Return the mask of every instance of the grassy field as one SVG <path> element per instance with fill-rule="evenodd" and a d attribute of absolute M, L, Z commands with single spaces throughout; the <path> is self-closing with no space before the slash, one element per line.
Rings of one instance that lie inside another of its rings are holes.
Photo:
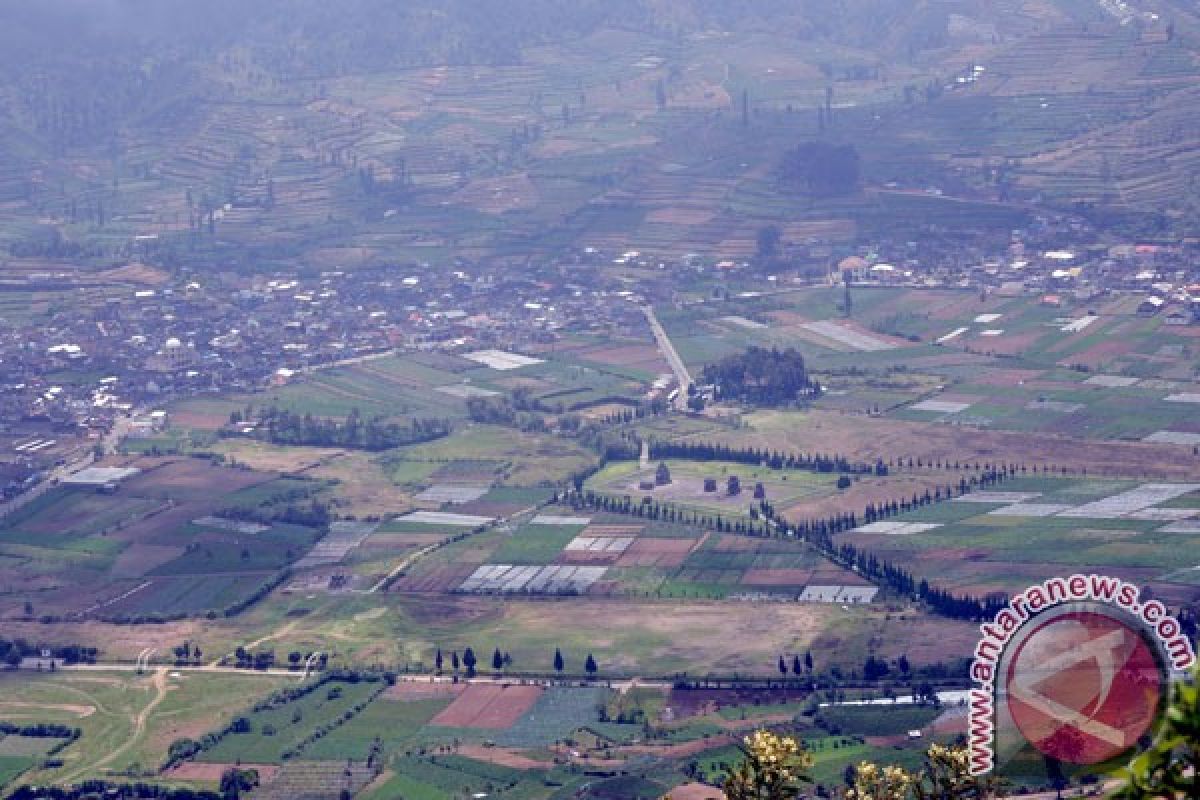
<path fill-rule="evenodd" d="M 61 768 L 31 771 L 23 779 L 33 783 L 66 782 L 118 773 L 153 771 L 166 759 L 168 745 L 177 738 L 197 736 L 230 720 L 239 707 L 253 703 L 287 680 L 259 675 L 211 675 L 191 674 L 173 678 L 164 671 L 137 677 L 130 672 L 69 673 L 47 674 L 0 673 L 0 719 L 21 724 L 48 722 L 81 728 L 82 737 L 57 755 L 64 762 Z M 211 700 L 219 694 L 222 703 Z"/>

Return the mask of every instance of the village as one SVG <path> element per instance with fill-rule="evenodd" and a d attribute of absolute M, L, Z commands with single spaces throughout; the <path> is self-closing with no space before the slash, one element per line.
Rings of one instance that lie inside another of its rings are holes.
<path fill-rule="evenodd" d="M 0 324 L 0 490 L 8 499 L 36 485 L 55 468 L 86 457 L 120 420 L 129 432 L 151 432 L 167 426 L 165 406 L 182 397 L 285 385 L 303 372 L 392 352 L 542 349 L 571 334 L 623 336 L 645 325 L 640 307 L 647 303 L 683 308 L 831 285 L 948 289 L 1010 297 L 1035 296 L 1049 308 L 1083 308 L 1109 295 L 1139 296 L 1138 314 L 1163 317 L 1166 325 L 1200 325 L 1200 244 L 1109 243 L 1077 222 L 1047 219 L 1030 231 L 1014 231 L 1007 243 L 994 237 L 931 236 L 928 240 L 863 244 L 847 255 L 845 246 L 818 240 L 783 244 L 769 257 L 735 261 L 688 254 L 676 258 L 630 250 L 609 253 L 589 246 L 550 264 L 534 264 L 515 274 L 507 264 L 483 266 L 461 262 L 441 269 L 427 263 L 383 269 L 245 276 L 228 273 L 186 274 L 151 288 L 123 286 L 102 301 L 62 307 L 34 325 Z M 21 291 L 21 283 L 7 282 L 4 290 Z"/>

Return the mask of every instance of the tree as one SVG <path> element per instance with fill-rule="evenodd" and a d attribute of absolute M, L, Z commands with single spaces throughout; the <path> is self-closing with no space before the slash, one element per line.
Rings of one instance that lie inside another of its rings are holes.
<path fill-rule="evenodd" d="M 443 656 L 442 651 L 438 648 L 435 655 L 435 669 L 437 674 L 441 674 L 443 667 Z"/>
<path fill-rule="evenodd" d="M 777 258 L 782 235 L 780 229 L 774 225 L 767 225 L 758 229 L 756 236 L 756 257 L 762 264 L 769 264 Z"/>
<path fill-rule="evenodd" d="M 553 661 L 553 666 L 556 672 L 562 673 L 565 667 L 564 660 L 560 650 L 556 648 Z"/>
<path fill-rule="evenodd" d="M 723 788 L 729 800 L 789 800 L 800 796 L 800 785 L 811 781 L 807 771 L 812 768 L 813 759 L 794 738 L 778 736 L 768 731 L 760 730 L 745 738 L 741 747 L 743 757 L 740 763 L 734 766 L 724 783 Z"/>
<path fill-rule="evenodd" d="M 787 663 L 783 655 L 780 655 L 778 662 L 778 669 L 781 675 L 785 678 L 788 674 L 788 668 Z"/>
<path fill-rule="evenodd" d="M 801 660 L 798 654 L 794 655 L 792 663 L 792 671 L 794 675 L 799 676 L 802 672 L 802 665 Z"/>
<path fill-rule="evenodd" d="M 1149 800 L 1155 798 L 1200 797 L 1200 680 L 1200 664 L 1186 681 L 1177 682 L 1172 685 L 1169 705 L 1159 733 L 1149 748 L 1132 761 L 1124 776 L 1126 783 L 1115 796 L 1129 800 Z"/>
<path fill-rule="evenodd" d="M 860 174 L 860 156 L 854 145 L 838 145 L 821 141 L 805 142 L 786 153 L 780 166 L 780 175 L 785 183 L 792 184 L 814 196 L 828 197 L 849 194 L 857 188 Z"/>
<path fill-rule="evenodd" d="M 592 654 L 589 652 L 585 664 L 585 669 L 589 676 L 594 676 L 598 670 L 598 666 Z"/>
<path fill-rule="evenodd" d="M 656 470 L 655 481 L 656 485 L 661 486 L 669 485 L 672 481 L 670 470 L 665 462 L 660 462 Z"/>
<path fill-rule="evenodd" d="M 236 767 L 227 770 L 222 774 L 220 785 L 221 796 L 226 800 L 238 800 L 242 792 L 251 790 L 259 785 L 259 776 L 257 771 L 252 769 L 244 770 Z"/>
<path fill-rule="evenodd" d="M 500 650 L 497 647 L 494 651 L 492 659 L 492 667 L 494 671 L 498 672 L 502 670 L 504 665 L 504 661 L 503 656 Z"/>
<path fill-rule="evenodd" d="M 453 651 L 451 655 L 451 663 L 453 671 L 456 672 L 460 669 L 460 661 L 458 656 L 457 651 Z"/>
<path fill-rule="evenodd" d="M 864 761 L 856 767 L 854 785 L 844 793 L 844 800 L 985 800 L 999 796 L 1001 782 L 992 776 L 974 776 L 970 774 L 969 751 L 964 747 L 951 747 L 935 744 L 926 751 L 924 766 L 915 773 L 896 766 L 880 766 Z"/>
<path fill-rule="evenodd" d="M 466 676 L 469 678 L 474 678 L 476 674 L 475 668 L 477 663 L 477 660 L 472 648 L 467 647 L 464 651 L 462 662 L 466 669 Z"/>
<path fill-rule="evenodd" d="M 806 651 L 804 659 L 806 669 L 810 672 L 813 670 L 813 666 L 814 662 L 810 651 Z"/>

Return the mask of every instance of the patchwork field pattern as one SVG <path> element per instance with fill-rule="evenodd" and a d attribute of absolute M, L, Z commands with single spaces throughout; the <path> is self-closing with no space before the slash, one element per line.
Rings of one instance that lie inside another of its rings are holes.
<path fill-rule="evenodd" d="M 845 540 L 898 564 L 936 585 L 978 595 L 993 591 L 1016 591 L 1034 582 L 1065 573 L 1094 572 L 1116 575 L 1151 588 L 1161 597 L 1182 600 L 1192 596 L 1191 586 L 1200 570 L 1200 483 L 1142 483 L 1133 481 L 1028 477 L 1008 480 L 1005 491 L 981 491 L 904 514 L 888 521 L 886 525 L 919 526 L 906 536 L 890 535 L 878 526 L 864 526 L 843 536 Z"/>
<path fill-rule="evenodd" d="M 530 709 L 544 693 L 543 688 L 538 686 L 487 684 L 471 684 L 453 700 L 451 704 L 430 721 L 430 725 L 459 728 L 473 728 L 489 730 L 507 730 Z"/>

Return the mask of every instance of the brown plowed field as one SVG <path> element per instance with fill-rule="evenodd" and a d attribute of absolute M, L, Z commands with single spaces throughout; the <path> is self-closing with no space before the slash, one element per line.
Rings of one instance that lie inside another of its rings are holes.
<path fill-rule="evenodd" d="M 757 586 L 803 586 L 811 582 L 812 570 L 804 569 L 751 569 L 746 572 L 741 581 L 742 585 Z"/>
<path fill-rule="evenodd" d="M 544 690 L 537 686 L 517 686 L 493 684 L 471 684 L 450 705 L 431 720 L 430 724 L 437 726 L 494 730 L 502 730 L 510 727 L 533 706 Z"/>
<path fill-rule="evenodd" d="M 243 770 L 257 770 L 261 783 L 266 783 L 275 777 L 282 767 L 276 765 L 213 763 L 184 762 L 163 773 L 163 777 L 173 780 L 190 781 L 198 781 L 219 783 L 225 772 L 236 767 Z"/>

